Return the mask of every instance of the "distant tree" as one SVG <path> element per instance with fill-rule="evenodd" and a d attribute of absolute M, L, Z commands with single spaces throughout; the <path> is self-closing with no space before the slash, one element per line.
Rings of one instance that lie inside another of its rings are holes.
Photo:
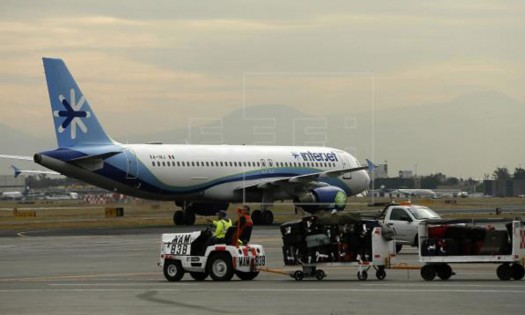
<path fill-rule="evenodd" d="M 493 173 L 493 178 L 496 180 L 504 179 L 506 180 L 511 179 L 510 173 L 506 167 L 498 167 Z"/>
<path fill-rule="evenodd" d="M 458 185 L 460 181 L 459 180 L 458 178 L 454 177 L 450 177 L 446 179 L 445 184 L 450 186 L 454 186 Z"/>
<path fill-rule="evenodd" d="M 433 174 L 426 176 L 424 176 L 420 177 L 420 182 L 421 188 L 428 189 L 435 189 L 439 185 L 442 183 L 443 174 L 439 173 L 437 174 Z"/>
<path fill-rule="evenodd" d="M 519 167 L 514 169 L 513 179 L 525 179 L 525 169 Z"/>

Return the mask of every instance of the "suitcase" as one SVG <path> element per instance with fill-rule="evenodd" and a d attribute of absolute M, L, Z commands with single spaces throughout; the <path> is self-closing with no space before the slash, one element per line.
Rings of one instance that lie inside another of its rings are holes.
<path fill-rule="evenodd" d="M 450 226 L 446 229 L 444 238 L 451 239 L 453 239 L 457 241 L 461 241 L 470 238 L 469 233 L 470 235 L 470 228 L 465 226 Z"/>
<path fill-rule="evenodd" d="M 460 246 L 460 242 L 454 239 L 449 238 L 445 238 L 443 239 L 439 239 L 437 242 L 438 253 L 437 254 L 441 256 L 457 256 L 462 254 L 461 248 Z"/>
<path fill-rule="evenodd" d="M 303 225 L 302 221 L 292 221 L 294 222 L 289 222 L 285 223 L 280 226 L 281 233 L 283 236 L 288 235 L 303 235 Z"/>
<path fill-rule="evenodd" d="M 428 228 L 428 238 L 433 239 L 445 238 L 445 233 L 447 229 L 447 226 L 445 225 L 441 225 L 443 226 L 432 226 Z"/>
<path fill-rule="evenodd" d="M 285 235 L 282 237 L 283 241 L 283 245 L 288 246 L 298 245 L 299 244 L 304 242 L 304 239 L 302 235 L 296 235 L 290 234 L 292 235 Z"/>
<path fill-rule="evenodd" d="M 329 245 L 331 244 L 330 240 L 327 235 L 323 234 L 315 234 L 313 235 L 307 235 L 305 239 L 307 248 L 319 247 L 322 246 Z"/>
<path fill-rule="evenodd" d="M 421 247 L 421 255 L 424 256 L 436 256 L 437 254 L 437 240 L 435 239 L 425 239 L 427 240 L 423 240 Z"/>
<path fill-rule="evenodd" d="M 302 232 L 306 235 L 317 234 L 321 232 L 321 230 L 317 223 L 317 217 L 313 216 L 308 216 L 310 217 L 304 217 L 302 220 Z"/>
<path fill-rule="evenodd" d="M 284 246 L 282 247 L 283 255 L 284 265 L 295 265 L 298 263 L 296 257 L 296 251 L 295 247 L 291 246 Z"/>
<path fill-rule="evenodd" d="M 471 227 L 469 233 L 469 237 L 473 242 L 482 241 L 485 239 L 486 234 L 487 230 L 485 228 L 481 227 Z"/>
<path fill-rule="evenodd" d="M 310 248 L 306 250 L 305 260 L 302 262 L 305 263 L 310 264 L 315 263 L 326 262 L 330 261 L 329 247 L 323 246 L 320 247 Z"/>
<path fill-rule="evenodd" d="M 483 244 L 480 250 L 480 255 L 495 255 L 510 254 L 508 250 L 510 248 L 508 238 L 508 234 L 506 230 L 487 230 L 485 238 Z"/>

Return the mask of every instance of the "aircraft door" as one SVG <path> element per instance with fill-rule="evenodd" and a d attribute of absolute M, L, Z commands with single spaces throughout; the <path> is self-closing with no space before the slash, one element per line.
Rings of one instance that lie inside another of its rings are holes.
<path fill-rule="evenodd" d="M 350 159 L 349 161 L 348 155 L 344 152 L 339 152 L 339 154 L 341 158 L 343 166 L 343 169 L 346 169 L 351 168 Z M 343 179 L 351 179 L 352 177 L 352 173 L 350 172 L 343 174 Z"/>
<path fill-rule="evenodd" d="M 126 171 L 127 171 L 126 175 L 126 179 L 136 179 L 138 176 L 138 160 L 135 153 L 132 149 L 128 148 L 127 147 L 124 151 L 126 158 L 127 167 Z"/>

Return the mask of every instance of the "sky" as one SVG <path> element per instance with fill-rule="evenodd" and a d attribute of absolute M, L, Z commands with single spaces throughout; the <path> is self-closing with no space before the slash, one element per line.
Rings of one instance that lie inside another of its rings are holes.
<path fill-rule="evenodd" d="M 221 117 L 234 110 L 248 106 L 271 104 L 281 104 L 293 107 L 310 116 L 351 116 L 356 113 L 385 111 L 403 107 L 445 103 L 469 93 L 495 91 L 520 103 L 525 102 L 525 1 L 472 1 L 468 0 L 420 1 L 196 1 L 141 1 L 131 0 L 99 1 L 51 1 L 1 0 L 0 12 L 0 123 L 29 135 L 54 137 L 41 57 L 46 56 L 64 59 L 106 130 L 117 138 L 142 131 L 149 133 L 166 131 Z"/>

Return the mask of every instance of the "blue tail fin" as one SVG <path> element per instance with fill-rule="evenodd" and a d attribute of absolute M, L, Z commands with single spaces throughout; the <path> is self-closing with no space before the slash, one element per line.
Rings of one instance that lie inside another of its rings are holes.
<path fill-rule="evenodd" d="M 113 140 L 105 133 L 88 102 L 80 90 L 65 64 L 61 59 L 43 58 L 44 66 L 54 122 L 55 130 L 59 147 L 67 147 L 112 144 Z"/>

